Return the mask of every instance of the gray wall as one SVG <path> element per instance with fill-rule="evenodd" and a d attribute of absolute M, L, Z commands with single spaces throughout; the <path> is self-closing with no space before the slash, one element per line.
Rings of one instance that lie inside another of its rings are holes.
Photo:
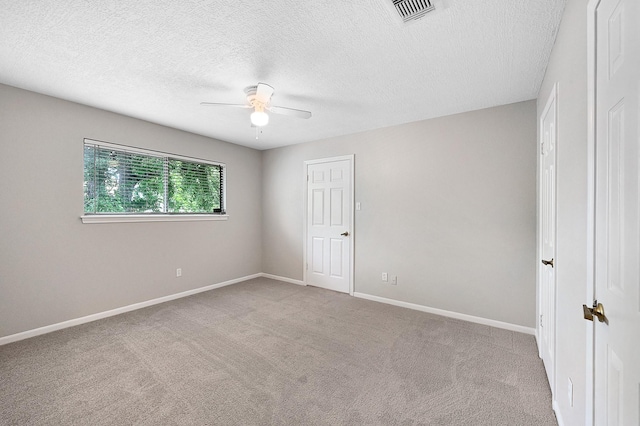
<path fill-rule="evenodd" d="M 156 298 L 261 272 L 261 152 L 22 90 L 0 84 L 0 198 L 2 205 L 0 212 L 0 337 Z M 83 141 L 84 137 L 224 162 L 227 167 L 229 221 L 95 224 L 81 224 L 80 217 L 83 212 Z M 184 270 L 181 278 L 174 277 L 177 266 Z"/>
<path fill-rule="evenodd" d="M 587 214 L 587 64 L 586 10 L 587 0 L 568 0 L 561 25 L 538 99 L 538 118 L 542 113 L 554 83 L 559 83 L 558 100 L 557 200 L 556 271 L 557 322 L 556 397 L 561 416 L 567 425 L 585 424 L 586 400 L 585 376 L 586 370 L 586 323 L 582 318 L 581 306 L 588 301 L 586 286 L 587 256 L 586 248 Z M 574 382 L 574 404 L 571 408 L 568 398 L 568 377 Z"/>
<path fill-rule="evenodd" d="M 299 280 L 303 279 L 303 161 L 355 153 L 355 199 L 363 205 L 355 217 L 355 291 L 363 293 L 530 327 L 535 327 L 536 195 L 536 102 L 530 101 L 408 124 L 342 137 L 265 151 L 263 157 L 263 272 Z M 399 276 L 395 287 L 381 281 L 381 272 Z"/>
<path fill-rule="evenodd" d="M 260 272 L 302 280 L 304 160 L 356 153 L 356 200 L 362 203 L 362 210 L 355 213 L 355 291 L 529 327 L 535 324 L 535 172 L 536 142 L 535 101 L 530 101 L 316 142 L 260 152 L 0 84 L 0 177 L 5 183 L 0 191 L 3 206 L 0 213 L 0 337 Z M 227 167 L 229 221 L 82 225 L 82 142 L 85 137 L 225 162 Z M 380 272 L 399 276 L 398 286 L 381 283 Z M 175 278 L 176 267 L 183 268 L 183 277 Z"/>

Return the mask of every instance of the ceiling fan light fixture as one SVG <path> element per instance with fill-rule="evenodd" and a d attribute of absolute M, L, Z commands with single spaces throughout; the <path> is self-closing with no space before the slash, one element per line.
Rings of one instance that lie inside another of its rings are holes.
<path fill-rule="evenodd" d="M 267 125 L 269 121 L 269 117 L 267 113 L 263 111 L 254 111 L 250 116 L 251 123 L 255 126 L 260 127 Z"/>
<path fill-rule="evenodd" d="M 244 104 L 234 104 L 222 103 L 200 102 L 204 106 L 214 106 L 231 107 L 252 109 L 254 110 L 250 115 L 250 121 L 253 127 L 265 127 L 269 122 L 269 115 L 264 111 L 266 110 L 271 113 L 291 116 L 304 119 L 309 119 L 312 115 L 310 111 L 296 109 L 279 106 L 275 106 L 271 104 L 271 98 L 274 92 L 273 86 L 263 83 L 259 83 L 255 86 L 250 86 L 244 89 L 248 101 Z"/>

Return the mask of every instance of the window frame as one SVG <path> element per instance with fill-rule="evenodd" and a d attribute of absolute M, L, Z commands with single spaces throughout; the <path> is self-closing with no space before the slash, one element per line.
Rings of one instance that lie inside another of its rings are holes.
<path fill-rule="evenodd" d="M 220 202 L 222 212 L 202 213 L 180 213 L 164 212 L 142 213 L 90 213 L 84 212 L 80 217 L 83 223 L 87 224 L 104 223 L 126 223 L 149 222 L 197 221 L 211 221 L 228 220 L 228 215 L 226 209 L 226 164 L 224 163 L 160 151 L 146 149 L 92 139 L 88 138 L 83 138 L 83 153 L 86 146 L 90 145 L 113 150 L 135 154 L 173 159 L 187 162 L 204 164 L 218 166 L 221 168 L 221 177 L 220 184 L 222 188 Z"/>

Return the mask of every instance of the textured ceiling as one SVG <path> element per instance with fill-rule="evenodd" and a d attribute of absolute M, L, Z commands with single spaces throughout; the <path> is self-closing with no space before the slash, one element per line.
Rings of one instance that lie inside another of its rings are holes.
<path fill-rule="evenodd" d="M 134 1 L 98 0 L 0 0 L 0 82 L 261 150 L 536 98 L 564 7 L 565 0 L 442 0 L 436 3 L 437 11 L 404 25 L 393 9 L 392 0 L 262 0 L 138 0 Z M 244 87 L 265 81 L 275 88 L 272 104 L 312 111 L 313 118 L 306 120 L 274 114 L 258 139 L 249 121 L 249 109 L 202 107 L 200 101 L 236 103 L 245 102 Z"/>

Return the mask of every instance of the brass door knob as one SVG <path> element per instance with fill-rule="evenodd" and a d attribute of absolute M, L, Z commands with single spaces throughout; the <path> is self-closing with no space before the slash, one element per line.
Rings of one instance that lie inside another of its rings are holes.
<path fill-rule="evenodd" d="M 546 265 L 550 265 L 553 269 L 554 265 L 554 260 L 553 258 L 550 260 L 551 261 L 542 259 L 541 261 L 546 267 Z"/>
<path fill-rule="evenodd" d="M 349 236 L 349 232 L 347 231 L 346 231 L 340 235 L 344 236 Z"/>
<path fill-rule="evenodd" d="M 583 315 L 585 320 L 593 321 L 593 315 L 592 308 L 587 307 L 587 305 L 585 304 L 583 304 Z"/>
<path fill-rule="evenodd" d="M 609 321 L 605 314 L 604 310 L 604 306 L 596 301 L 594 301 L 594 307 L 590 308 L 583 304 L 583 311 L 584 319 L 591 321 L 593 321 L 593 316 L 596 316 L 600 322 L 605 322 L 608 326 Z"/>

